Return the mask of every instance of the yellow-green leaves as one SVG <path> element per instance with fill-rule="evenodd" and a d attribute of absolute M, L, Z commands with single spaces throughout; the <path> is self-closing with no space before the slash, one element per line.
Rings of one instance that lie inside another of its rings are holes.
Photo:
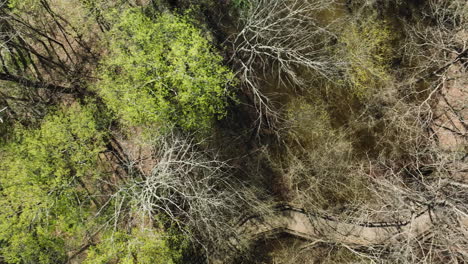
<path fill-rule="evenodd" d="M 30 7 L 29 8 L 37 6 L 39 3 L 39 1 L 37 0 L 10 0 L 6 2 L 9 4 L 7 4 L 9 8 L 13 9 L 20 8 L 22 9 L 26 7 Z M 2 4 L 3 6 L 3 3 Z"/>
<path fill-rule="evenodd" d="M 181 251 L 171 248 L 171 242 L 180 243 L 180 241 L 171 241 L 177 238 L 166 233 L 162 230 L 158 230 L 154 228 L 147 228 L 143 229 L 137 228 L 133 228 L 130 233 L 120 232 L 110 232 L 104 236 L 101 242 L 95 246 L 91 247 L 84 262 L 86 264 L 104 264 L 109 263 L 132 264 L 174 264 L 181 256 Z"/>
<path fill-rule="evenodd" d="M 388 72 L 389 65 L 394 51 L 392 48 L 391 43 L 394 38 L 389 27 L 385 22 L 370 18 L 360 23 L 351 23 L 345 30 L 341 38 L 341 42 L 345 45 L 345 56 L 350 65 L 347 73 L 353 93 L 360 98 L 366 97 L 390 78 Z"/>
<path fill-rule="evenodd" d="M 82 106 L 75 104 L 66 109 L 62 109 L 45 117 L 38 129 L 17 128 L 15 132 L 16 139 L 2 149 L 2 159 L 0 165 L 0 231 L 0 253 L 8 263 L 62 263 L 66 257 L 66 246 L 73 242 L 63 239 L 66 235 L 80 239 L 84 234 L 77 235 L 76 232 L 80 232 L 90 206 L 89 195 L 81 186 L 80 181 L 88 181 L 98 174 L 97 162 L 99 153 L 105 149 L 104 139 L 105 135 L 99 128 L 94 116 L 97 110 L 92 105 Z"/>
<path fill-rule="evenodd" d="M 185 18 L 166 13 L 152 20 L 137 10 L 130 10 L 123 15 L 121 20 L 110 33 L 110 53 L 103 62 L 101 77 L 101 82 L 97 85 L 99 93 L 104 99 L 107 105 L 118 114 L 126 124 L 131 125 L 155 126 L 162 128 L 175 125 L 188 130 L 203 130 L 210 127 L 214 118 L 222 118 L 225 114 L 228 94 L 226 87 L 233 77 L 232 73 L 221 64 L 222 58 L 214 53 L 210 44 L 202 35 L 201 31 L 188 22 Z"/>

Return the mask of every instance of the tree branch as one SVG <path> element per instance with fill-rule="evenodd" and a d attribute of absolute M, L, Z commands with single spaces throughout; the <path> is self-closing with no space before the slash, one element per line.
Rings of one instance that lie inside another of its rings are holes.
<path fill-rule="evenodd" d="M 22 85 L 25 86 L 33 88 L 40 88 L 52 90 L 61 92 L 62 93 L 73 94 L 77 92 L 77 91 L 76 87 L 67 87 L 50 83 L 46 82 L 38 81 L 31 80 L 24 77 L 6 73 L 0 73 L 0 80 L 9 81 L 17 83 Z"/>

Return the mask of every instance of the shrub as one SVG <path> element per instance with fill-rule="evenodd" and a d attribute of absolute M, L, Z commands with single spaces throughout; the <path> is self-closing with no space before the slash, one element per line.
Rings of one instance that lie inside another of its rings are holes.
<path fill-rule="evenodd" d="M 355 172 L 356 161 L 353 156 L 353 147 L 343 130 L 332 128 L 330 118 L 323 105 L 318 102 L 311 103 L 299 98 L 289 103 L 287 107 L 287 119 L 285 124 L 287 128 L 285 136 L 287 147 L 287 152 L 281 155 L 285 170 L 284 174 L 295 193 L 295 203 L 310 210 L 325 209 L 336 209 L 341 206 L 364 202 L 368 197 L 366 190 L 366 181 Z"/>
<path fill-rule="evenodd" d="M 361 98 L 367 97 L 377 88 L 383 85 L 390 77 L 388 72 L 390 64 L 394 51 L 391 44 L 394 38 L 388 24 L 384 21 L 378 21 L 375 17 L 371 17 L 360 23 L 355 22 L 350 24 L 344 31 L 341 37 L 341 41 L 344 45 L 345 57 L 349 64 L 347 72 L 347 76 L 352 89 L 353 94 Z"/>

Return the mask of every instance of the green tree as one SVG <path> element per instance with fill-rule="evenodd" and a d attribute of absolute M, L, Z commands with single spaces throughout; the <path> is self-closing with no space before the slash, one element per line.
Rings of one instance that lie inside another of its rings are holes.
<path fill-rule="evenodd" d="M 121 21 L 110 31 L 110 51 L 102 66 L 101 81 L 98 85 L 99 94 L 103 97 L 108 106 L 113 110 L 129 125 L 155 125 L 161 127 L 175 125 L 190 130 L 204 129 L 209 128 L 215 118 L 222 118 L 226 112 L 227 98 L 229 94 L 226 88 L 233 78 L 233 74 L 222 64 L 222 57 L 212 52 L 213 48 L 199 30 L 185 17 L 164 13 L 152 20 L 136 8 L 123 13 Z"/>
<path fill-rule="evenodd" d="M 99 155 L 105 148 L 104 140 L 106 136 L 101 130 L 95 117 L 96 109 L 93 105 L 83 106 L 75 104 L 67 109 L 63 109 L 47 116 L 42 122 L 39 128 L 31 129 L 16 127 L 14 134 L 14 139 L 1 149 L 0 178 L 0 246 L 0 254 L 7 263 L 57 263 L 65 261 L 67 251 L 80 245 L 87 219 L 91 208 L 95 206 L 90 191 L 85 182 L 91 182 L 99 177 L 98 161 Z"/>

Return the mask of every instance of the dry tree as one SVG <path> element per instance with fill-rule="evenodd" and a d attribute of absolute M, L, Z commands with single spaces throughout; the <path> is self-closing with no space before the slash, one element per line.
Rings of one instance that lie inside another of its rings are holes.
<path fill-rule="evenodd" d="M 364 255 L 376 262 L 386 259 L 390 263 L 460 263 L 468 260 L 468 235 L 468 185 L 465 178 L 467 169 L 466 160 L 467 156 L 463 149 L 445 149 L 438 143 L 433 131 L 429 129 L 432 123 L 432 109 L 415 104 L 411 106 L 401 107 L 404 112 L 393 109 L 394 113 L 389 113 L 392 117 L 390 122 L 399 143 L 404 145 L 404 152 L 399 155 L 383 155 L 376 159 L 370 159 L 361 172 L 368 177 L 370 183 L 368 187 L 372 197 L 372 202 L 367 203 L 353 213 L 349 220 L 356 223 L 373 222 L 399 223 L 406 226 L 405 232 L 401 232 L 391 241 L 383 245 L 378 245 L 357 250 L 350 245 L 344 245 L 359 254 Z"/>
<path fill-rule="evenodd" d="M 444 101 L 449 106 L 454 103 L 437 92 L 446 88 L 448 79 L 454 79 L 449 69 L 441 79 L 434 83 L 431 90 L 418 100 L 394 100 L 382 110 L 381 122 L 385 124 L 385 131 L 378 137 L 377 144 L 381 152 L 379 157 L 369 158 L 367 164 L 363 163 L 361 173 L 369 179 L 369 189 L 372 199 L 356 210 L 350 212 L 347 220 L 355 223 L 374 222 L 399 223 L 406 226 L 405 231 L 400 233 L 387 243 L 370 247 L 358 248 L 352 245 L 342 245 L 360 256 L 377 263 L 465 263 L 468 259 L 468 185 L 466 181 L 467 171 L 466 136 L 457 142 L 458 146 L 446 146 L 440 139 L 440 133 L 434 127 L 436 118 L 448 111 L 456 112 L 453 116 L 463 122 L 463 112 L 453 107 L 440 107 L 437 102 Z M 453 131 L 454 136 L 466 135 L 466 132 Z M 422 233 L 410 230 L 427 230 Z M 458 68 L 459 64 L 452 67 Z"/>
<path fill-rule="evenodd" d="M 305 83 L 303 77 L 317 75 L 329 79 L 337 74 L 341 64 L 340 60 L 334 57 L 331 48 L 337 42 L 337 37 L 331 29 L 338 22 L 326 23 L 320 19 L 320 13 L 331 10 L 336 1 L 310 0 L 255 0 L 250 2 L 248 8 L 240 14 L 239 29 L 230 39 L 233 45 L 234 53 L 232 59 L 237 68 L 237 73 L 243 85 L 253 97 L 254 104 L 259 115 L 258 121 L 261 126 L 263 117 L 268 121 L 274 121 L 280 117 L 260 87 L 270 80 L 275 80 L 280 85 L 297 88 L 303 88 Z"/>
<path fill-rule="evenodd" d="M 367 214 L 361 214 L 361 219 L 364 215 L 366 219 L 378 219 L 383 222 L 398 223 L 406 226 L 405 232 L 397 234 L 394 239 L 386 244 L 364 249 L 367 253 L 377 259 L 387 259 L 393 263 L 459 263 L 468 260 L 467 248 L 468 244 L 467 236 L 468 228 L 468 209 L 466 205 L 468 201 L 467 190 L 468 185 L 447 178 L 443 160 L 428 177 L 421 174 L 428 172 L 423 170 L 415 171 L 410 171 L 406 168 L 396 171 L 387 167 L 387 172 L 381 177 L 374 179 L 372 188 L 375 199 L 374 208 L 367 207 Z"/>
<path fill-rule="evenodd" d="M 429 0 L 421 10 L 421 14 L 415 18 L 416 22 L 404 23 L 406 38 L 403 48 L 404 60 L 412 69 L 414 73 L 410 81 L 416 82 L 422 79 L 439 75 L 445 72 L 449 66 L 468 57 L 468 2 L 461 0 L 445 1 Z"/>
<path fill-rule="evenodd" d="M 145 173 L 141 170 L 120 190 L 118 196 L 122 204 L 126 203 L 130 205 L 137 214 L 142 214 L 147 218 L 168 223 L 183 233 L 192 241 L 202 246 L 206 251 L 208 255 L 223 255 L 235 249 L 242 249 L 242 244 L 234 240 L 237 236 L 236 224 L 245 214 L 262 212 L 269 209 L 258 199 L 259 191 L 254 191 L 234 177 L 234 169 L 225 161 L 221 161 L 211 152 L 202 150 L 203 146 L 192 139 L 173 132 L 165 136 L 161 136 L 154 140 L 152 157 L 156 163 L 150 173 Z M 116 206 L 116 219 L 130 210 L 124 206 Z M 137 160 L 128 165 L 132 167 L 138 166 Z"/>

